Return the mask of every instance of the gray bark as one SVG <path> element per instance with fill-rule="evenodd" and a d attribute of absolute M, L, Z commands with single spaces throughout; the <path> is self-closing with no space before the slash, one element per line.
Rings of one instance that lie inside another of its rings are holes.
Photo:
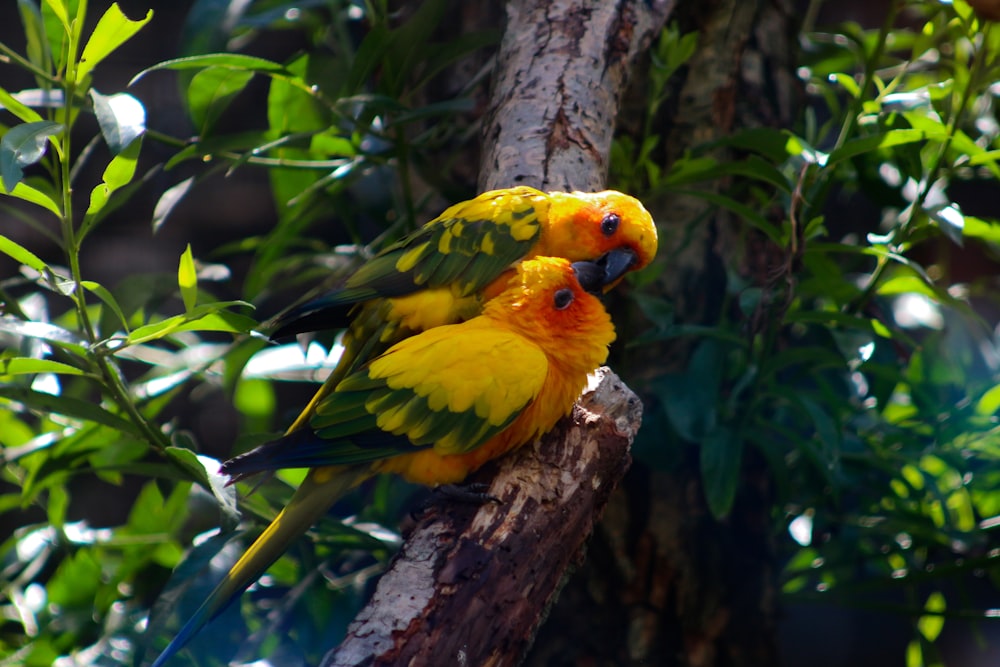
<path fill-rule="evenodd" d="M 671 0 L 555 0 L 547 3 L 536 0 L 511 0 L 507 5 L 508 20 L 493 81 L 491 103 L 484 130 L 485 143 L 480 168 L 479 182 L 481 191 L 524 184 L 544 190 L 599 191 L 605 187 L 610 147 L 620 102 L 626 86 L 632 62 L 659 33 L 674 4 Z"/>

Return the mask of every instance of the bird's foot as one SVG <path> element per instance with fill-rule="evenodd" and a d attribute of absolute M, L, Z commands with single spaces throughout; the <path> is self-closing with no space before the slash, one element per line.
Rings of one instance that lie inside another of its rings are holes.
<path fill-rule="evenodd" d="M 470 483 L 465 485 L 451 484 L 441 485 L 434 488 L 434 493 L 445 499 L 466 504 L 478 505 L 482 505 L 490 502 L 498 504 L 502 502 L 498 497 L 488 494 L 489 485 L 484 483 Z"/>
<path fill-rule="evenodd" d="M 489 503 L 502 503 L 500 499 L 487 493 L 490 485 L 482 483 L 461 484 L 448 484 L 434 487 L 421 504 L 410 513 L 411 520 L 420 521 L 435 511 L 444 503 L 451 502 L 467 506 L 479 506 Z"/>

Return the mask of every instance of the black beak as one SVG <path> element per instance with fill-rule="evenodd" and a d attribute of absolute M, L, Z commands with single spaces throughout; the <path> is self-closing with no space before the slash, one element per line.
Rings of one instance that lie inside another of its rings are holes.
<path fill-rule="evenodd" d="M 602 264 L 586 261 L 573 262 L 571 266 L 581 287 L 586 291 L 595 294 L 601 294 L 605 285 L 605 280 L 606 268 Z"/>
<path fill-rule="evenodd" d="M 637 259 L 637 255 L 631 248 L 621 247 L 612 250 L 607 253 L 597 261 L 604 267 L 603 285 L 606 286 L 619 280 L 635 263 Z"/>

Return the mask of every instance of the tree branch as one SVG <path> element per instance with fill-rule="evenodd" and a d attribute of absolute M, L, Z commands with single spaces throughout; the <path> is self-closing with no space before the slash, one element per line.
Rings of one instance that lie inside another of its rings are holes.
<path fill-rule="evenodd" d="M 555 0 L 547 3 L 536 0 L 511 0 L 507 5 L 507 25 L 498 57 L 489 112 L 486 118 L 479 181 L 482 190 L 528 184 L 543 190 L 598 191 L 605 187 L 611 141 L 620 102 L 632 62 L 659 33 L 674 4 L 673 0 Z"/>
<path fill-rule="evenodd" d="M 598 370 L 599 381 L 586 391 L 571 415 L 540 441 L 486 466 L 470 480 L 489 483 L 488 493 L 501 501 L 472 508 L 451 503 L 419 523 L 379 583 L 371 601 L 350 626 L 345 642 L 325 656 L 322 667 L 365 665 L 515 665 L 521 661 L 573 566 L 583 561 L 584 545 L 608 500 L 630 464 L 629 448 L 641 421 L 642 406 L 638 398 L 608 369 Z M 507 5 L 508 21 L 494 77 L 479 178 L 481 191 L 524 184 L 546 189 L 594 191 L 604 189 L 612 135 L 631 60 L 658 34 L 673 4 L 672 0 L 554 0 L 511 0 Z"/>
<path fill-rule="evenodd" d="M 569 569 L 582 558 L 582 548 L 603 508 L 631 462 L 629 448 L 641 421 L 642 403 L 608 368 L 599 369 L 571 414 L 541 440 L 483 468 L 471 481 L 489 483 L 488 493 L 501 502 L 475 506 L 446 502 L 418 523 L 389 570 L 379 582 L 372 599 L 348 629 L 346 641 L 325 657 L 322 667 L 345 667 L 357 665 L 510 665 L 519 663 Z"/>

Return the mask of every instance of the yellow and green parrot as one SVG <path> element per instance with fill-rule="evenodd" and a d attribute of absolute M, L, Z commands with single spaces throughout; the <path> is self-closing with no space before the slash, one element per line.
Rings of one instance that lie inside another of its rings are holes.
<path fill-rule="evenodd" d="M 375 474 L 390 472 L 417 483 L 435 485 L 459 482 L 486 462 L 536 439 L 570 411 L 589 374 L 606 360 L 609 346 L 616 336 L 609 316 L 594 292 L 602 292 L 608 276 L 606 265 L 548 257 L 537 257 L 517 263 L 479 315 L 460 323 L 440 325 L 405 338 L 350 373 L 311 404 L 296 429 L 281 438 L 224 463 L 221 470 L 235 478 L 286 467 L 312 468 L 286 507 L 250 547 L 153 664 L 161 667 L 197 632 L 281 556 L 289 542 L 304 533 L 340 496 Z"/>

